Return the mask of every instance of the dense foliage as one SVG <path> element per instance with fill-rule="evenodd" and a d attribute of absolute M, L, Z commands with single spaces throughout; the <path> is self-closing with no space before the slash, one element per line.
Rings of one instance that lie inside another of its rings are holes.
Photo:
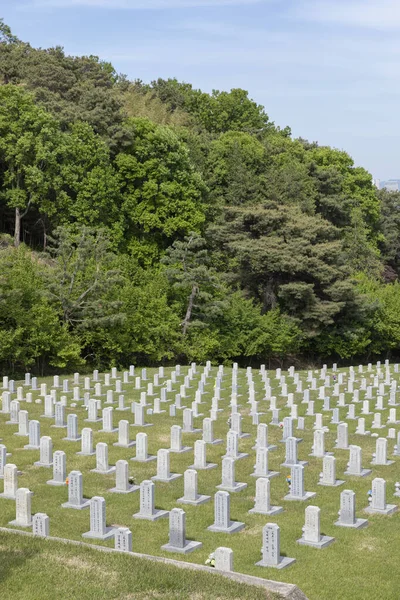
<path fill-rule="evenodd" d="M 21 41 L 0 20 L 0 366 L 18 372 L 28 369 L 43 373 L 49 370 L 190 360 L 259 361 L 350 359 L 399 353 L 400 343 L 400 194 L 375 190 L 370 173 L 355 165 L 348 153 L 291 137 L 290 128 L 279 129 L 243 89 L 207 94 L 175 79 L 133 83 L 94 56 L 66 57 L 62 48 L 36 49 Z"/>

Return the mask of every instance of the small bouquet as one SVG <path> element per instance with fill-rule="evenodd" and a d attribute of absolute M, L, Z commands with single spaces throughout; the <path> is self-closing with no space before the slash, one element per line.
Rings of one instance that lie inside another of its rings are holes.
<path fill-rule="evenodd" d="M 212 567 L 215 567 L 215 554 L 213 553 L 211 553 L 208 558 L 205 562 L 205 565 Z"/>

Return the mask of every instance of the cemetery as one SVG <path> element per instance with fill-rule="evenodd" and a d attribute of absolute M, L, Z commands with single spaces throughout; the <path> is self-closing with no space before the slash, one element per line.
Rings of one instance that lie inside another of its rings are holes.
<path fill-rule="evenodd" d="M 397 568 L 400 533 L 400 390 L 400 366 L 386 362 L 340 368 L 337 364 L 300 372 L 293 368 L 268 370 L 264 365 L 246 367 L 200 364 L 142 369 L 131 365 L 130 370 L 54 376 L 39 379 L 27 373 L 21 382 L 4 375 L 0 381 L 0 535 L 13 529 L 31 533 L 38 539 L 55 538 L 115 549 L 125 561 L 139 553 L 203 566 L 212 553 L 216 572 L 235 573 L 296 585 L 308 599 L 351 598 L 355 600 L 398 598 L 400 579 Z"/>

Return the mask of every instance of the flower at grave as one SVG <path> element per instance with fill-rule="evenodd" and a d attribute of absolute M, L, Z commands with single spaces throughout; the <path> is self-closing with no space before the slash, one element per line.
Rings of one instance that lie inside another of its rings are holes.
<path fill-rule="evenodd" d="M 283 422 L 280 422 L 279 425 L 280 428 L 283 428 Z"/>
<path fill-rule="evenodd" d="M 286 476 L 286 481 L 289 486 L 291 485 L 291 476 L 289 475 Z"/>
<path fill-rule="evenodd" d="M 372 501 L 372 490 L 370 490 L 372 489 L 368 490 L 367 494 L 368 498 L 368 502 L 371 503 Z"/>
<path fill-rule="evenodd" d="M 208 558 L 205 562 L 206 565 L 211 567 L 215 567 L 215 554 L 213 553 L 211 553 Z"/>
<path fill-rule="evenodd" d="M 69 478 L 67 477 L 65 481 L 66 485 L 69 485 Z"/>
<path fill-rule="evenodd" d="M 396 482 L 395 485 L 396 492 L 397 494 L 400 490 L 400 482 Z"/>
<path fill-rule="evenodd" d="M 129 477 L 129 484 L 131 484 L 131 485 L 135 484 L 135 480 L 133 476 Z"/>

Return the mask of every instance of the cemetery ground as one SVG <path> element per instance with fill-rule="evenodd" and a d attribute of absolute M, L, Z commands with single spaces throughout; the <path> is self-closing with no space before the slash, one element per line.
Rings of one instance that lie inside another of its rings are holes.
<path fill-rule="evenodd" d="M 280 443 L 283 429 L 271 424 L 270 400 L 265 400 L 265 387 L 257 367 L 252 370 L 260 423 L 268 423 L 268 443 L 278 447 L 268 454 L 269 469 L 280 473 L 271 479 L 271 504 L 283 507 L 283 513 L 269 516 L 249 512 L 254 506 L 256 478 L 252 476 L 256 457 L 255 444 L 257 428 L 250 413 L 246 369 L 238 370 L 238 411 L 242 416 L 242 430 L 251 436 L 239 439 L 239 451 L 249 456 L 235 461 L 235 480 L 247 484 L 246 488 L 230 495 L 231 519 L 246 524 L 241 531 L 232 535 L 207 530 L 214 521 L 214 496 L 221 481 L 221 464 L 229 428 L 232 369 L 224 367 L 217 420 L 213 422 L 214 438 L 223 440 L 223 444 L 207 445 L 207 462 L 217 464 L 217 468 L 198 471 L 198 493 L 212 496 L 210 501 L 197 506 L 176 503 L 183 495 L 184 471 L 194 464 L 193 443 L 202 438 L 201 432 L 182 434 L 182 444 L 193 449 L 187 453 L 170 453 L 171 472 L 183 475 L 169 483 L 155 482 L 155 504 L 158 509 L 184 508 L 186 515 L 186 538 L 203 543 L 202 547 L 187 555 L 171 554 L 160 549 L 168 542 L 169 523 L 166 517 L 153 522 L 133 519 L 132 515 L 139 512 L 139 490 L 128 495 L 109 492 L 115 485 L 115 473 L 104 475 L 91 472 L 96 466 L 96 456 L 77 455 L 82 443 L 65 441 L 66 429 L 53 428 L 54 419 L 43 418 L 44 397 L 24 386 L 24 399 L 27 391 L 32 392 L 33 402 L 20 401 L 20 409 L 29 411 L 29 418 L 40 421 L 40 436 L 51 436 L 54 449 L 66 452 L 67 474 L 76 469 L 83 473 L 83 497 L 102 496 L 106 501 L 106 519 L 109 526 L 129 528 L 132 532 L 132 551 L 202 564 L 217 547 L 226 546 L 233 550 L 235 572 L 296 584 L 310 600 L 386 600 L 400 597 L 400 511 L 388 516 L 365 513 L 372 480 L 378 476 L 386 480 L 387 502 L 400 507 L 400 499 L 393 496 L 396 481 L 400 480 L 400 457 L 392 456 L 396 439 L 388 439 L 388 458 L 395 462 L 387 466 L 370 465 L 378 437 L 355 434 L 357 420 L 348 420 L 349 443 L 362 446 L 362 467 L 373 470 L 366 478 L 344 475 L 349 459 L 349 449 L 334 449 L 338 426 L 330 423 L 338 399 L 333 394 L 332 369 L 326 370 L 332 385 L 326 388 L 326 395 L 331 397 L 331 409 L 323 411 L 323 400 L 318 400 L 320 370 L 313 373 L 319 384 L 309 394 L 315 405 L 314 413 L 322 413 L 323 426 L 329 428 L 325 435 L 325 450 L 336 456 L 336 478 L 346 482 L 339 487 L 318 486 L 323 459 L 310 456 L 314 435 L 315 416 L 306 416 L 307 404 L 303 403 L 303 392 L 296 392 L 296 386 L 286 371 L 287 393 L 293 393 L 299 416 L 305 418 L 305 429 L 300 431 L 294 418 L 293 435 L 304 440 L 298 444 L 298 460 L 309 462 L 304 471 L 306 491 L 316 492 L 316 496 L 305 502 L 283 500 L 288 493 L 287 477 L 291 469 L 281 466 L 285 459 L 285 443 Z M 87 595 L 73 596 L 83 598 L 129 598 L 128 582 L 143 581 L 143 588 L 131 594 L 135 599 L 153 589 L 155 598 L 165 584 L 168 598 L 257 598 L 266 593 L 259 589 L 249 593 L 225 580 L 183 570 L 175 575 L 173 569 L 147 562 L 144 569 L 138 567 L 139 561 L 129 556 L 92 554 L 87 559 L 90 564 Z M 7 571 L 1 580 L 1 599 L 5 590 L 16 590 L 9 598 L 47 598 L 40 569 L 61 586 L 76 585 L 90 551 L 64 546 L 59 550 L 43 540 L 0 534 L 2 568 Z M 18 465 L 18 486 L 32 490 L 32 514 L 40 512 L 50 516 L 50 536 L 88 542 L 81 535 L 89 530 L 89 510 L 71 510 L 60 507 L 68 499 L 68 488 L 47 485 L 53 469 L 36 466 L 40 451 L 23 449 L 29 439 L 17 436 L 18 426 L 7 424 L 11 415 L 0 413 L 0 437 L 8 452 L 7 463 Z M 107 442 L 110 466 L 122 459 L 129 461 L 129 473 L 138 485 L 156 475 L 157 461 L 142 463 L 131 461 L 137 449 L 115 447 L 119 433 L 101 433 L 102 422 L 86 423 L 88 413 L 81 399 L 75 406 L 71 392 L 65 393 L 58 389 L 57 398 L 68 396 L 65 417 L 72 413 L 78 416 L 79 432 L 85 427 L 92 427 L 94 448 L 98 442 Z M 170 417 L 169 410 L 189 369 L 184 366 L 172 392 L 167 392 L 167 402 L 161 404 L 162 414 L 146 414 L 146 420 L 152 427 L 130 427 L 131 440 L 140 432 L 148 434 L 148 453 L 155 456 L 159 448 L 170 448 L 170 427 L 182 424 L 182 408 Z M 260 567 L 263 526 L 269 522 L 279 524 L 281 555 L 297 559 L 294 564 L 283 570 Z M 298 544 L 305 518 L 304 509 L 311 504 L 321 508 L 321 533 L 335 538 L 334 543 L 322 550 Z M 362 529 L 337 527 L 340 494 L 345 488 L 356 493 L 356 517 L 368 519 L 368 526 Z M 140 401 L 141 390 L 135 389 L 135 376 L 122 385 L 127 411 L 117 411 L 119 393 L 114 392 L 113 417 L 115 428 L 121 418 L 134 421 L 130 403 Z M 204 417 L 209 417 L 217 367 L 210 371 L 198 409 L 202 416 L 194 417 L 194 428 L 202 429 Z M 268 371 L 272 395 L 276 396 L 280 422 L 292 413 L 275 372 Z M 15 519 L 15 500 L 0 498 L 0 526 L 11 528 L 9 522 Z M 198 366 L 181 405 L 191 408 L 203 368 Z M 349 369 L 339 369 L 345 376 L 340 391 L 345 393 L 346 406 L 340 408 L 340 418 L 343 422 L 354 394 L 346 392 Z M 396 425 L 388 425 L 388 391 L 386 387 L 381 421 L 386 427 L 375 431 L 380 436 L 387 436 L 389 427 L 399 429 Z M 371 430 L 377 391 L 374 387 L 370 414 L 365 415 L 366 430 Z M 114 573 L 110 596 L 103 593 L 108 581 L 101 571 Z M 355 371 L 356 388 L 362 377 L 372 380 L 372 373 Z M 24 596 L 17 591 L 21 579 L 28 581 Z M 364 392 L 360 392 L 360 402 L 356 404 L 356 416 L 360 418 Z M 114 546 L 114 538 L 107 541 L 93 540 L 96 545 Z M 308 389 L 307 372 L 300 372 L 303 389 Z M 104 387 L 104 375 L 99 375 L 104 391 L 114 389 L 115 381 Z M 146 386 L 158 370 L 148 368 Z M 76 570 L 60 568 L 64 557 L 67 565 L 76 565 Z M 52 389 L 53 377 L 39 380 Z M 160 393 L 156 387 L 154 397 L 146 397 L 150 406 Z M 397 382 L 400 378 L 391 365 L 391 377 Z M 163 385 L 173 369 L 166 367 Z M 69 381 L 69 390 L 73 389 L 73 377 L 62 376 Z M 106 396 L 101 396 L 102 409 L 107 407 Z M 190 581 L 193 595 L 185 595 Z M 84 388 L 81 374 L 80 385 L 83 397 Z"/>
<path fill-rule="evenodd" d="M 279 600 L 274 594 L 267 596 L 264 590 L 251 586 L 230 581 L 223 577 L 178 568 L 128 556 L 106 554 L 93 550 L 36 538 L 23 537 L 0 532 L 0 587 L 2 600 L 65 600 L 75 598 L 81 600 L 158 600 L 162 598 L 170 600 L 268 600 Z"/>

